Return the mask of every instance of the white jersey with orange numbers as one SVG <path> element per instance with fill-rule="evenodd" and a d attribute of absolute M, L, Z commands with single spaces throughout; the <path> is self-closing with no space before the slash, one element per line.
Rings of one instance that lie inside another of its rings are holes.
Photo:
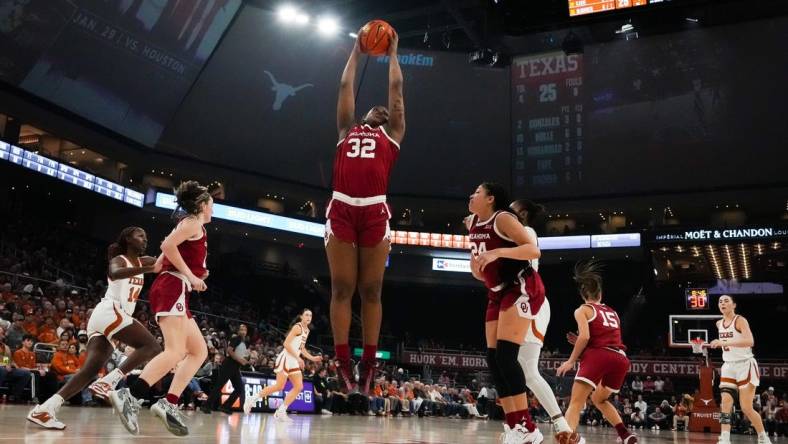
<path fill-rule="evenodd" d="M 309 334 L 309 331 L 301 326 L 301 334 L 296 336 L 290 343 L 290 349 L 296 350 L 300 352 L 303 345 L 306 344 L 307 338 Z M 285 347 L 285 352 L 287 349 Z"/>
<path fill-rule="evenodd" d="M 118 305 L 122 311 L 132 317 L 136 306 L 136 302 L 139 297 L 144 285 L 144 274 L 140 274 L 128 278 L 113 280 L 108 277 L 108 287 L 103 299 L 112 301 Z M 126 262 L 126 267 L 142 267 L 141 263 L 138 258 L 136 263 L 132 263 L 129 259 L 122 255 L 120 256 Z"/>
<path fill-rule="evenodd" d="M 277 373 L 284 372 L 287 374 L 299 372 L 301 371 L 298 361 L 300 354 L 301 347 L 306 343 L 309 332 L 308 330 L 301 327 L 302 333 L 294 338 L 289 345 L 293 349 L 297 351 L 298 355 L 295 356 L 288 352 L 288 348 L 287 347 L 282 350 L 276 358 L 274 372 Z"/>
<path fill-rule="evenodd" d="M 736 315 L 728 324 L 724 318 L 717 321 L 718 334 L 719 340 L 737 341 L 742 339 L 743 337 L 742 333 L 736 327 L 736 322 L 740 315 Z M 754 357 L 751 347 L 722 347 L 723 351 L 723 362 L 729 362 L 742 361 L 750 359 Z"/>

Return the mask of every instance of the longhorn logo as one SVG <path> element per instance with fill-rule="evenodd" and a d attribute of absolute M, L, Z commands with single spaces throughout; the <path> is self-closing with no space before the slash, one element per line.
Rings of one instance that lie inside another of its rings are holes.
<path fill-rule="evenodd" d="M 271 90 L 276 93 L 272 109 L 276 111 L 280 110 L 285 100 L 290 97 L 294 97 L 296 93 L 305 88 L 314 86 L 312 83 L 306 83 L 295 87 L 288 84 L 278 82 L 270 71 L 265 70 L 264 72 L 270 79 L 272 83 Z"/>

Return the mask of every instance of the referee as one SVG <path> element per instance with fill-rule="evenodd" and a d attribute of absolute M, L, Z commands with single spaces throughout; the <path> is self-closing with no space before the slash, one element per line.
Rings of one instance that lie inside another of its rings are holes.
<path fill-rule="evenodd" d="M 247 357 L 248 353 L 247 346 L 245 340 L 247 333 L 247 325 L 241 324 L 238 328 L 237 335 L 231 338 L 226 349 L 226 355 L 218 374 L 218 380 L 213 383 L 208 401 L 202 405 L 201 410 L 205 413 L 210 414 L 212 410 L 217 410 L 228 414 L 232 414 L 232 405 L 240 396 L 240 405 L 243 405 L 245 400 L 245 393 L 240 371 L 240 367 L 248 365 Z M 216 407 L 219 403 L 222 388 L 229 379 L 233 386 L 233 392 L 228 398 L 220 407 Z"/>

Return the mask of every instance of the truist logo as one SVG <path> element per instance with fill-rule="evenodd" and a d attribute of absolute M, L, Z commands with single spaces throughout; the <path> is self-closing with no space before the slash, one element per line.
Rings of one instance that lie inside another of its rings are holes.
<path fill-rule="evenodd" d="M 263 72 L 269 77 L 272 84 L 271 90 L 275 92 L 275 98 L 272 107 L 274 111 L 280 110 L 285 100 L 290 97 L 293 97 L 302 89 L 315 86 L 312 83 L 306 83 L 298 86 L 294 86 L 284 83 L 278 82 L 272 73 L 267 70 Z"/>

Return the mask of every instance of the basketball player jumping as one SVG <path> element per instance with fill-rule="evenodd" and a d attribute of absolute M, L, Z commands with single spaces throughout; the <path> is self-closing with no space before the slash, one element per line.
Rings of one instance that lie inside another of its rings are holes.
<path fill-rule="evenodd" d="M 556 371 L 557 376 L 562 376 L 574 368 L 575 363 L 580 359 L 580 364 L 572 389 L 570 404 L 566 412 L 566 419 L 573 430 L 577 429 L 581 413 L 590 394 L 592 401 L 608 422 L 614 426 L 623 444 L 637 444 L 637 436 L 629 432 L 616 409 L 609 400 L 610 395 L 619 391 L 624 382 L 630 363 L 625 352 L 626 348 L 621 339 L 621 323 L 616 311 L 602 303 L 602 280 L 597 263 L 590 261 L 576 265 L 574 279 L 584 303 L 573 312 L 578 328 L 578 335 L 572 339 L 574 347 L 570 357 Z"/>
<path fill-rule="evenodd" d="M 164 336 L 165 350 L 147 364 L 137 380 L 132 383 L 131 387 L 110 393 L 110 399 L 124 426 L 133 434 L 138 433 L 137 415 L 142 398 L 148 395 L 150 388 L 172 369 L 177 367 L 167 395 L 152 406 L 151 411 L 160 418 L 170 432 L 179 436 L 188 435 L 188 428 L 178 408 L 179 397 L 207 356 L 207 346 L 199 328 L 189 310 L 189 295 L 191 291 L 203 292 L 207 289 L 204 279 L 209 275 L 206 267 L 207 249 L 207 234 L 204 225 L 210 222 L 213 210 L 213 200 L 207 189 L 195 181 L 188 181 L 180 184 L 175 193 L 179 209 L 184 210 L 176 227 L 161 243 L 162 254 L 157 261 L 161 266 L 161 272 L 153 283 L 149 293 L 150 305 Z"/>
<path fill-rule="evenodd" d="M 277 375 L 275 384 L 268 386 L 253 396 L 247 398 L 243 407 L 244 413 L 249 414 L 256 403 L 273 393 L 283 390 L 289 378 L 293 386 L 286 396 L 283 403 L 276 410 L 274 418 L 282 422 L 293 422 L 286 414 L 287 409 L 297 397 L 303 387 L 303 377 L 302 372 L 305 365 L 301 355 L 314 362 L 321 362 L 323 357 L 311 355 L 305 348 L 307 339 L 310 332 L 309 328 L 312 318 L 312 311 L 305 308 L 296 318 L 291 325 L 290 331 L 284 342 L 283 349 L 277 357 L 274 371 Z"/>
<path fill-rule="evenodd" d="M 755 429 L 758 435 L 757 440 L 759 444 L 771 444 L 770 438 L 765 430 L 761 417 L 758 412 L 753 409 L 753 400 L 756 388 L 759 384 L 759 368 L 752 352 L 754 344 L 754 338 L 748 322 L 745 318 L 735 313 L 736 303 L 730 295 L 724 295 L 719 298 L 718 307 L 724 318 L 716 322 L 719 338 L 708 344 L 712 348 L 723 348 L 723 363 L 720 373 L 721 409 L 720 419 L 721 427 L 721 433 L 718 444 L 730 444 L 730 436 L 733 402 L 738 394 L 740 408 Z"/>
<path fill-rule="evenodd" d="M 117 368 L 92 384 L 89 388 L 96 398 L 106 399 L 109 392 L 113 390 L 126 373 L 152 358 L 161 352 L 161 348 L 148 330 L 138 321 L 132 318 L 136 306 L 136 302 L 144 285 L 144 273 L 158 273 L 161 268 L 154 257 L 142 256 L 147 246 L 146 232 L 140 227 L 127 227 L 122 230 L 116 242 L 111 245 L 108 250 L 109 261 L 108 286 L 104 297 L 94 309 L 87 324 L 89 337 L 87 345 L 87 360 L 77 373 L 54 395 L 41 404 L 32 409 L 27 416 L 28 420 L 44 428 L 62 430 L 66 425 L 57 420 L 56 413 L 65 401 L 78 393 L 93 380 L 112 355 L 114 349 L 112 341 L 113 337 L 134 348 L 134 352 Z"/>
<path fill-rule="evenodd" d="M 518 354 L 533 321 L 540 311 L 545 299 L 544 287 L 538 273 L 529 262 L 540 257 L 535 234 L 521 225 L 515 215 L 507 211 L 508 197 L 504 188 L 499 184 L 486 182 L 480 185 L 470 197 L 468 208 L 472 214 L 465 221 L 470 233 L 471 269 L 474 277 L 484 282 L 488 290 L 488 302 L 485 319 L 485 332 L 487 347 L 487 360 L 506 418 L 504 437 L 504 444 L 541 443 L 543 436 L 530 417 L 526 393 L 526 382 L 524 372 L 518 361 Z"/>
<path fill-rule="evenodd" d="M 539 360 L 551 314 L 549 300 L 545 297 L 544 303 L 526 333 L 525 342 L 519 347 L 518 360 L 524 372 L 527 386 L 550 416 L 553 423 L 556 439 L 561 444 L 575 444 L 581 439 L 578 433 L 573 433 L 559 407 L 554 394 L 548 383 L 539 372 Z M 514 212 L 528 233 L 538 240 L 537 234 L 531 226 L 534 219 L 544 211 L 544 207 L 526 199 L 515 200 L 509 207 Z M 530 264 L 533 269 L 538 272 L 539 268 L 539 259 L 531 259 Z"/>
<path fill-rule="evenodd" d="M 363 353 L 358 368 L 358 389 L 366 395 L 374 378 L 376 363 L 375 359 L 382 317 L 381 293 L 386 261 L 390 250 L 390 236 L 389 221 L 391 213 L 385 199 L 391 171 L 399 155 L 400 145 L 405 133 L 405 111 L 403 97 L 403 78 L 397 56 L 398 37 L 393 33 L 388 51 L 389 63 L 388 107 L 374 106 L 359 123 L 355 123 L 355 77 L 360 51 L 357 40 L 342 75 L 337 108 L 337 126 L 339 141 L 336 148 L 333 175 L 333 194 L 328 206 L 325 238 L 332 288 L 330 315 L 341 390 L 350 392 L 356 389 L 350 360 L 349 333 L 352 314 L 352 298 L 357 288 L 361 298 L 361 312 L 363 336 Z"/>

